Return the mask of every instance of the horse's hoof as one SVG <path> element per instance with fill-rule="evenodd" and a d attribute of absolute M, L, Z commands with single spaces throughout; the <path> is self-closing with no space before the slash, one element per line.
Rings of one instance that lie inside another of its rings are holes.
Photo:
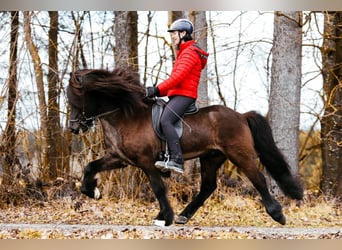
<path fill-rule="evenodd" d="M 101 194 L 98 188 L 96 187 L 94 190 L 94 199 L 98 200 L 99 199 L 101 198 Z"/>
<path fill-rule="evenodd" d="M 157 226 L 164 227 L 165 225 L 165 221 L 163 220 L 153 220 L 152 223 L 153 226 Z"/>
<path fill-rule="evenodd" d="M 184 216 L 178 216 L 175 222 L 177 224 L 186 224 L 188 222 L 188 218 Z"/>
<path fill-rule="evenodd" d="M 278 222 L 282 225 L 285 225 L 286 223 L 286 218 L 283 214 L 281 217 L 282 218 L 280 218 L 276 221 Z"/>

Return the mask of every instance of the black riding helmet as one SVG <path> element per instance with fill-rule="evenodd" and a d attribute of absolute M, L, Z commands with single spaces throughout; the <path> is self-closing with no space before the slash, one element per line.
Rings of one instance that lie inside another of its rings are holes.
<path fill-rule="evenodd" d="M 180 42 L 182 40 L 186 41 L 193 40 L 192 36 L 190 35 L 192 34 L 194 29 L 193 26 L 192 22 L 186 19 L 178 19 L 172 23 L 170 27 L 167 31 L 169 32 L 178 31 L 179 38 L 180 36 L 179 32 L 186 31 L 186 35 L 182 38 L 180 38 Z M 178 45 L 179 47 L 179 44 Z"/>
<path fill-rule="evenodd" d="M 179 31 L 185 31 L 189 34 L 191 35 L 193 31 L 193 26 L 192 22 L 186 19 L 179 19 L 173 22 L 168 30 L 168 32 Z"/>

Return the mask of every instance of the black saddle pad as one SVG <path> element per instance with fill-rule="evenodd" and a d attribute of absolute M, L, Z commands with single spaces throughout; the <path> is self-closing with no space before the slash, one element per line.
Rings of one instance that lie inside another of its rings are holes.
<path fill-rule="evenodd" d="M 166 105 L 166 101 L 162 99 L 158 98 L 152 107 L 152 122 L 153 128 L 155 132 L 159 138 L 165 141 L 166 139 L 162 132 L 162 130 L 160 124 L 160 120 L 162 112 Z M 176 123 L 175 128 L 179 137 L 180 139 L 183 133 L 183 124 L 182 120 L 180 120 Z M 185 113 L 185 115 L 193 114 L 197 113 L 199 109 L 197 108 L 195 101 L 193 104 L 189 106 L 189 107 Z"/>

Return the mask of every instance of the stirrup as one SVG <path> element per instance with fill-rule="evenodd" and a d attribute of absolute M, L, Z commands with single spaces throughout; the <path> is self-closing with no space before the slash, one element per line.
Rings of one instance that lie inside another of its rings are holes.
<path fill-rule="evenodd" d="M 169 169 L 167 166 L 165 161 L 156 161 L 154 165 L 156 165 L 154 166 L 162 172 L 166 172 L 170 170 Z"/>
<path fill-rule="evenodd" d="M 164 156 L 166 158 L 163 160 L 157 160 L 154 165 L 156 165 L 154 166 L 162 172 L 166 172 L 171 170 L 167 167 L 167 165 L 168 161 L 169 163 L 170 155 L 166 152 Z"/>

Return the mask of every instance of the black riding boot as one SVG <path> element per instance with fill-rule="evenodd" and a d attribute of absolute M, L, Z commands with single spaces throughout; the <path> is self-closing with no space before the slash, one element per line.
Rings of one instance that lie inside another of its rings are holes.
<path fill-rule="evenodd" d="M 168 150 L 169 155 L 167 159 L 166 160 L 160 159 L 159 159 L 155 162 L 155 166 L 163 172 L 166 172 L 172 170 L 179 173 L 183 173 L 184 166 L 183 168 L 184 160 L 182 154 L 181 148 L 179 142 L 176 142 L 172 143 L 168 143 Z"/>
<path fill-rule="evenodd" d="M 171 170 L 174 170 L 175 172 L 182 173 L 184 172 L 184 161 L 180 144 L 179 142 L 173 142 L 168 144 L 170 152 L 170 160 L 166 163 L 166 167 Z"/>

